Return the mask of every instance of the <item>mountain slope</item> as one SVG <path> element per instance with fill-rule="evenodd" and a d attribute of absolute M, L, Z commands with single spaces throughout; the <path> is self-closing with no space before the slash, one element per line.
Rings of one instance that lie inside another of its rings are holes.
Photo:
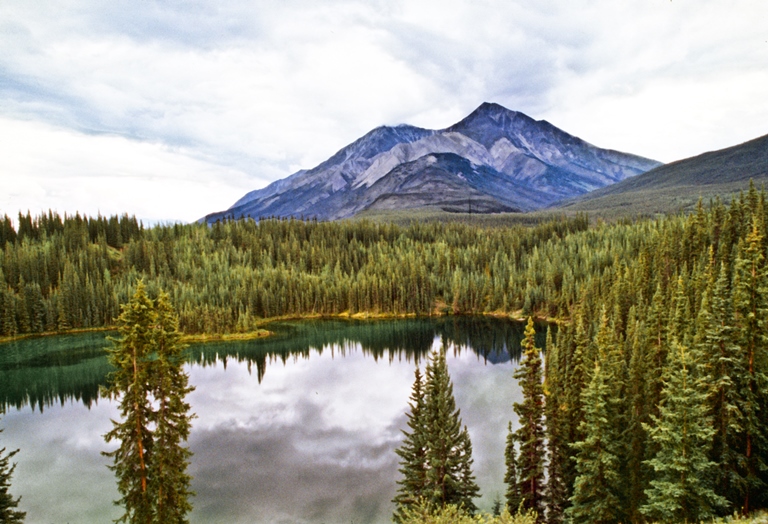
<path fill-rule="evenodd" d="M 479 212 L 539 209 L 561 199 L 572 197 L 644 172 L 661 164 L 637 156 L 598 148 L 551 125 L 495 104 L 484 103 L 459 123 L 442 130 L 429 130 L 405 125 L 376 128 L 313 169 L 300 171 L 265 188 L 248 193 L 226 211 L 210 214 L 203 219 L 209 223 L 222 218 L 276 216 L 315 217 L 321 219 L 345 218 L 367 209 L 389 209 L 410 208 L 428 205 L 450 210 L 464 210 L 473 199 Z"/>
<path fill-rule="evenodd" d="M 423 156 L 414 161 L 401 164 L 371 185 L 351 207 L 342 209 L 342 214 L 351 215 L 363 210 L 413 209 L 423 207 L 438 207 L 449 212 L 517 212 L 532 209 L 538 193 L 487 166 L 477 165 L 454 153 L 436 153 Z"/>
<path fill-rule="evenodd" d="M 738 145 L 707 153 L 661 166 L 641 175 L 595 191 L 576 199 L 563 203 L 560 208 L 571 211 L 584 211 L 609 216 L 618 216 L 674 212 L 693 208 L 700 197 L 707 199 L 719 196 L 726 199 L 731 195 L 747 187 L 750 179 L 758 184 L 768 182 L 768 135 Z"/>

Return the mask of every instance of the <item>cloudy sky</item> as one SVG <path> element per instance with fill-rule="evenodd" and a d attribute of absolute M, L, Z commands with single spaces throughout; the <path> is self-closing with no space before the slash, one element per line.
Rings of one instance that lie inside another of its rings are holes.
<path fill-rule="evenodd" d="M 487 100 L 549 122 L 596 145 L 626 151 L 666 162 L 737 144 L 768 133 L 768 3 L 764 0 L 434 0 L 340 0 L 178 1 L 66 0 L 42 3 L 23 0 L 0 0 L 0 212 L 14 216 L 22 209 L 111 214 L 127 212 L 147 221 L 191 220 L 228 207 L 246 192 L 320 162 L 377 125 L 407 123 L 429 128 L 444 128 L 456 122 Z"/>

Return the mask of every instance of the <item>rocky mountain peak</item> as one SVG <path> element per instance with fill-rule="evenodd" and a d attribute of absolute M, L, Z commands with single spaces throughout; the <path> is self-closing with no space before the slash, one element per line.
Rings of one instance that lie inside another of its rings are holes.
<path fill-rule="evenodd" d="M 250 192 L 225 211 L 208 215 L 203 220 L 210 222 L 223 218 L 275 216 L 332 219 L 344 218 L 377 206 L 400 206 L 410 208 L 426 205 L 459 210 L 455 202 L 461 202 L 471 193 L 474 200 L 483 194 L 484 209 L 488 212 L 538 209 L 561 199 L 572 197 L 644 172 L 660 164 L 654 161 L 618 152 L 597 148 L 543 121 L 537 121 L 522 113 L 510 110 L 498 104 L 485 102 L 455 125 L 439 130 L 432 130 L 406 125 L 377 127 L 314 168 L 300 171 L 265 188 Z"/>

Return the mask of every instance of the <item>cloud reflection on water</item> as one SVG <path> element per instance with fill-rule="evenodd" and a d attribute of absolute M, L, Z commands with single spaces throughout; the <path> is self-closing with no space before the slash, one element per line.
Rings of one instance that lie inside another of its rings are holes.
<path fill-rule="evenodd" d="M 204 521 L 214 517 L 231 522 L 296 522 L 345 521 L 353 514 L 356 521 L 374 522 L 388 520 L 397 472 L 397 456 L 392 452 L 400 440 L 400 428 L 411 385 L 413 365 L 407 362 L 379 363 L 357 351 L 335 359 L 327 350 L 321 354 L 314 352 L 309 358 L 272 366 L 261 384 L 241 366 L 230 366 L 224 374 L 218 369 L 198 367 L 191 369 L 192 381 L 198 388 L 189 398 L 200 418 L 189 443 L 195 454 L 191 472 L 195 478 L 195 511 Z M 226 399 L 209 392 L 230 391 Z"/>
<path fill-rule="evenodd" d="M 398 459 L 393 450 L 401 443 L 415 364 L 402 360 L 378 364 L 359 348 L 340 359 L 327 352 L 312 352 L 311 357 L 271 366 L 260 385 L 244 366 L 229 366 L 224 374 L 219 368 L 194 367 L 191 379 L 198 389 L 189 398 L 199 416 L 190 443 L 195 454 L 191 471 L 195 479 L 195 516 L 203 521 L 240 522 L 321 522 L 388 522 L 393 508 L 390 502 L 396 491 Z M 487 494 L 480 504 L 489 508 L 495 494 L 503 492 L 503 448 L 507 422 L 512 416 L 511 403 L 518 398 L 518 388 L 512 377 L 513 364 L 487 365 L 475 353 L 464 351 L 449 357 L 449 370 L 454 380 L 457 402 L 472 437 L 479 483 Z"/>
<path fill-rule="evenodd" d="M 477 505 L 489 510 L 495 495 L 503 493 L 503 452 L 507 423 L 513 417 L 512 402 L 520 400 L 520 391 L 512 376 L 514 365 L 505 348 L 516 348 L 518 327 L 507 323 L 428 324 L 400 321 L 389 324 L 301 323 L 302 329 L 313 330 L 313 340 L 295 332 L 250 346 L 206 346 L 207 355 L 187 366 L 195 391 L 188 397 L 196 417 L 189 442 L 193 454 L 190 471 L 194 478 L 192 523 L 307 522 L 389 522 L 398 477 L 398 458 L 394 451 L 401 441 L 416 360 L 430 345 L 437 347 L 443 332 L 452 340 L 471 343 L 458 352 L 451 342 L 447 359 L 458 407 L 472 437 L 476 476 L 483 495 Z M 42 414 L 28 404 L 7 413 L 0 424 L 5 428 L 0 443 L 10 449 L 21 448 L 12 489 L 31 522 L 103 523 L 118 517 L 120 510 L 111 504 L 118 497 L 113 474 L 105 467 L 109 461 L 99 453 L 111 449 L 101 438 L 117 415 L 116 405 L 103 399 L 82 404 L 75 397 L 48 405 Z M 29 393 L 8 391 L 8 398 L 21 398 Z M 57 373 L 53 366 L 44 373 Z"/>

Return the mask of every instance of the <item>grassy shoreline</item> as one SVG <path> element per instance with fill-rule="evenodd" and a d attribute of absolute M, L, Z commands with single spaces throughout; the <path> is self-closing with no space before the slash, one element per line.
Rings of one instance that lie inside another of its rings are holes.
<path fill-rule="evenodd" d="M 468 315 L 456 315 L 449 311 L 436 311 L 428 315 L 412 313 L 385 313 L 363 312 L 351 313 L 347 311 L 336 314 L 319 314 L 291 315 L 266 318 L 258 321 L 257 326 L 262 326 L 273 322 L 333 319 L 360 320 L 388 320 L 422 318 L 437 318 L 455 316 L 478 316 L 498 318 L 506 318 L 518 322 L 524 322 L 527 318 L 521 311 L 507 312 L 497 311 Z M 247 332 L 182 334 L 182 343 L 199 343 L 229 341 L 242 341 L 262 338 L 274 335 L 272 331 L 259 327 Z M 0 337 L 0 344 L 33 338 L 50 337 L 75 334 L 117 331 L 118 325 L 111 325 L 91 328 L 80 328 L 58 331 L 49 331 L 37 333 L 28 333 Z M 550 317 L 534 316 L 534 321 L 560 324 L 569 320 Z"/>

